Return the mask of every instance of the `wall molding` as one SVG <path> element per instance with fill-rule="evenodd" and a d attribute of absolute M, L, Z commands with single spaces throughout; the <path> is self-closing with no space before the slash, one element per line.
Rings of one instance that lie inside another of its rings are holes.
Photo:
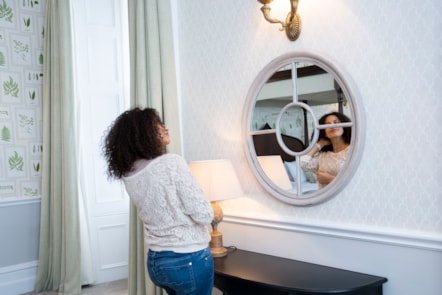
<path fill-rule="evenodd" d="M 26 205 L 32 204 L 41 203 L 41 198 L 39 197 L 34 197 L 32 198 L 14 198 L 0 199 L 0 208 L 5 207 L 17 206 Z"/>
<path fill-rule="evenodd" d="M 385 244 L 390 245 L 436 251 L 442 252 L 442 235 L 436 233 L 432 233 L 411 231 L 403 231 L 395 229 L 374 228 L 363 226 L 349 226 L 345 224 L 331 223 L 322 223 L 306 221 L 280 221 L 262 217 L 231 214 L 224 214 L 224 222 L 273 229 L 282 231 L 286 231 L 319 235 L 331 237 L 348 239 Z"/>

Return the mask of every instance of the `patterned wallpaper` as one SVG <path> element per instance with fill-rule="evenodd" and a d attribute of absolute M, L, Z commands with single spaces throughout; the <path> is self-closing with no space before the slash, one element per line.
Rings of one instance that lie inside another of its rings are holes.
<path fill-rule="evenodd" d="M 40 197 L 41 158 L 42 148 L 41 125 L 42 110 L 41 106 L 42 98 L 43 50 L 44 0 L 0 0 L 0 151 L 0 201 L 12 198 Z"/>
<path fill-rule="evenodd" d="M 224 212 L 284 221 L 306 221 L 315 223 L 365 227 L 375 229 L 436 234 L 442 234 L 442 154 L 440 150 L 442 134 L 441 122 L 442 64 L 442 7 L 439 0 L 415 1 L 411 0 L 391 1 L 314 0 L 300 1 L 298 11 L 303 19 L 303 30 L 297 42 L 289 42 L 278 26 L 265 21 L 260 10 L 261 4 L 254 0 L 246 1 L 228 0 L 222 1 L 189 0 L 177 2 L 180 71 L 183 120 L 184 155 L 188 161 L 221 158 L 230 158 L 234 164 L 245 194 L 244 198 L 223 202 Z M 248 166 L 244 152 L 242 134 L 242 111 L 249 88 L 258 73 L 274 58 L 292 50 L 314 50 L 331 59 L 357 83 L 366 115 L 366 142 L 359 168 L 345 189 L 327 202 L 311 207 L 295 207 L 280 202 L 268 194 L 257 182 Z"/>

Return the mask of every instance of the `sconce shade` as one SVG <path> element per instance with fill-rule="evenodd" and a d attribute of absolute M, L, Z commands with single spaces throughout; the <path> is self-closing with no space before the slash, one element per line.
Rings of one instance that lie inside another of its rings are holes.
<path fill-rule="evenodd" d="M 211 201 L 211 203 L 214 213 L 214 217 L 212 223 L 212 228 L 210 245 L 211 251 L 213 257 L 222 257 L 227 255 L 227 249 L 223 246 L 222 237 L 222 233 L 218 231 L 218 224 L 223 220 L 223 211 L 216 201 L 220 201 L 242 196 L 242 190 L 234 169 L 232 163 L 228 160 L 209 160 L 205 161 L 195 161 L 188 164 L 194 176 L 198 180 L 206 198 Z"/>
<path fill-rule="evenodd" d="M 242 190 L 238 179 L 232 164 L 231 161 L 222 159 L 222 160 L 195 161 L 188 164 L 193 174 L 200 184 L 206 198 L 211 201 L 220 201 L 242 196 Z"/>

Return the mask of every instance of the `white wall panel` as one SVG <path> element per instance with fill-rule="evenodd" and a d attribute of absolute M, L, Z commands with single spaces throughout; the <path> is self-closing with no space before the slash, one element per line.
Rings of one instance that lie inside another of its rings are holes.
<path fill-rule="evenodd" d="M 129 229 L 128 216 L 127 214 L 121 214 L 96 218 L 93 231 L 96 236 L 96 242 L 98 245 L 98 249 L 96 259 L 97 275 L 97 281 L 102 282 L 115 280 L 127 277 L 128 261 Z"/>
<path fill-rule="evenodd" d="M 128 107 L 128 70 L 127 9 L 125 0 L 97 1 L 76 0 L 74 8 L 75 32 L 78 88 L 77 92 L 80 102 L 81 143 L 83 183 L 83 192 L 87 209 L 87 219 L 89 223 L 89 234 L 91 242 L 91 256 L 88 261 L 93 261 L 95 284 L 128 277 L 128 230 L 129 200 L 121 181 L 109 181 L 106 173 L 107 167 L 102 152 L 103 139 L 106 131 L 114 119 Z"/>

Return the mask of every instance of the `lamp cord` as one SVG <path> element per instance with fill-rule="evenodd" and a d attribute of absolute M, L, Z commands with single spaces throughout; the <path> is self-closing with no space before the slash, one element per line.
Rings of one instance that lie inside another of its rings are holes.
<path fill-rule="evenodd" d="M 237 247 L 235 246 L 224 246 L 227 250 L 227 252 L 228 254 L 233 252 L 237 250 Z"/>

